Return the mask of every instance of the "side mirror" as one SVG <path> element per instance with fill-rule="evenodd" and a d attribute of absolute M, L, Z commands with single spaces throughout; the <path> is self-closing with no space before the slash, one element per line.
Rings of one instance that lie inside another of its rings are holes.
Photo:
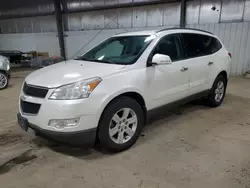
<path fill-rule="evenodd" d="M 170 64 L 172 63 L 171 58 L 167 55 L 159 54 L 155 54 L 152 59 L 152 64 L 159 65 L 165 65 Z"/>

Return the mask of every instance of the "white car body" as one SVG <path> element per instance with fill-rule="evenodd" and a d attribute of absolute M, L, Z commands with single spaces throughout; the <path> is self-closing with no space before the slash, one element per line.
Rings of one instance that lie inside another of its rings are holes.
<path fill-rule="evenodd" d="M 135 93 L 143 99 L 147 111 L 179 100 L 196 94 L 201 92 L 210 90 L 217 76 L 222 72 L 229 77 L 230 58 L 226 49 L 223 45 L 221 49 L 214 54 L 195 58 L 186 59 L 167 65 L 163 65 L 148 67 L 146 65 L 149 55 L 160 39 L 167 35 L 179 33 L 194 33 L 211 36 L 216 38 L 220 41 L 216 36 L 203 31 L 184 29 L 171 29 L 158 32 L 154 31 L 133 32 L 116 35 L 117 36 L 130 36 L 149 35 L 154 38 L 146 49 L 134 64 L 128 65 L 107 64 L 76 60 L 70 60 L 38 70 L 30 74 L 24 81 L 31 86 L 49 88 L 45 98 L 39 98 L 27 95 L 21 90 L 20 99 L 27 102 L 41 104 L 39 113 L 34 115 L 24 113 L 19 104 L 19 112 L 31 125 L 35 125 L 38 129 L 58 133 L 71 133 L 94 129 L 95 131 L 98 126 L 100 118 L 104 110 L 111 101 L 117 97 L 129 93 Z M 102 79 L 100 83 L 89 96 L 88 98 L 72 100 L 54 100 L 48 99 L 51 95 L 58 87 L 93 77 L 98 77 Z M 73 118 L 81 118 L 77 126 L 59 129 L 52 126 L 48 126 L 49 120 L 60 119 L 70 119 Z M 188 71 L 179 71 L 184 67 L 188 67 Z M 213 66 L 207 65 L 213 60 Z"/>
<path fill-rule="evenodd" d="M 0 70 L 7 72 L 10 70 L 10 63 L 7 57 L 3 56 L 0 55 Z"/>

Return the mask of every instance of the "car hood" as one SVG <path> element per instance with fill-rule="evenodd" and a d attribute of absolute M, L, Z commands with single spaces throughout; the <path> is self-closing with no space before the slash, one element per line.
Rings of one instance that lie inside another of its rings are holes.
<path fill-rule="evenodd" d="M 102 63 L 74 60 L 71 60 L 59 63 L 40 69 L 34 72 L 27 76 L 25 82 L 26 80 L 27 84 L 44 87 L 53 88 L 79 81 L 85 79 L 96 77 L 100 77 L 102 78 L 118 72 L 123 68 L 125 67 L 125 65 L 121 65 Z"/>

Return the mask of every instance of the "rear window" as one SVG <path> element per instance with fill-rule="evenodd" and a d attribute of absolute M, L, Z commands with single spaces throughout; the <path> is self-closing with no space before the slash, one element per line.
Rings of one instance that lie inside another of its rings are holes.
<path fill-rule="evenodd" d="M 188 58 L 192 58 L 201 56 L 210 55 L 216 52 L 222 48 L 222 46 L 220 42 L 215 38 L 210 36 L 198 34 L 184 33 L 183 36 L 183 43 L 185 51 L 186 57 Z"/>

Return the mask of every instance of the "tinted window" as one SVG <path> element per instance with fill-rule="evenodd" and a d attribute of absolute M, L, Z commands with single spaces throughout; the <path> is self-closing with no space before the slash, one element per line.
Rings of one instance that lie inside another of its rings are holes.
<path fill-rule="evenodd" d="M 205 50 L 204 52 L 203 46 L 199 37 L 201 35 L 193 34 L 183 34 L 183 41 L 185 52 L 187 58 L 191 58 L 199 56 L 206 55 Z"/>
<path fill-rule="evenodd" d="M 177 61 L 183 59 L 183 57 L 180 40 L 179 35 L 169 35 L 164 37 L 163 37 L 160 41 L 156 46 L 153 51 L 150 57 L 151 60 L 155 54 L 159 54 L 168 55 L 171 59 L 173 61 Z"/>
<path fill-rule="evenodd" d="M 201 42 L 202 42 L 205 54 L 210 55 L 208 54 L 212 54 L 216 52 L 222 48 L 222 45 L 221 44 L 216 38 L 204 35 L 200 35 Z"/>
<path fill-rule="evenodd" d="M 113 37 L 108 39 L 102 43 L 92 49 L 88 52 L 82 56 L 77 58 L 77 60 L 91 61 L 94 62 L 106 63 L 123 64 L 123 65 L 132 64 L 136 61 L 147 47 L 153 39 L 152 37 L 148 36 L 122 36 L 118 37 Z"/>
<path fill-rule="evenodd" d="M 182 34 L 183 38 L 183 43 L 185 51 L 185 54 L 187 58 L 192 58 L 201 56 L 208 55 L 212 54 L 216 52 L 222 47 L 220 43 L 216 38 L 204 35 L 196 34 L 189 34 L 185 33 L 187 34 Z"/>

